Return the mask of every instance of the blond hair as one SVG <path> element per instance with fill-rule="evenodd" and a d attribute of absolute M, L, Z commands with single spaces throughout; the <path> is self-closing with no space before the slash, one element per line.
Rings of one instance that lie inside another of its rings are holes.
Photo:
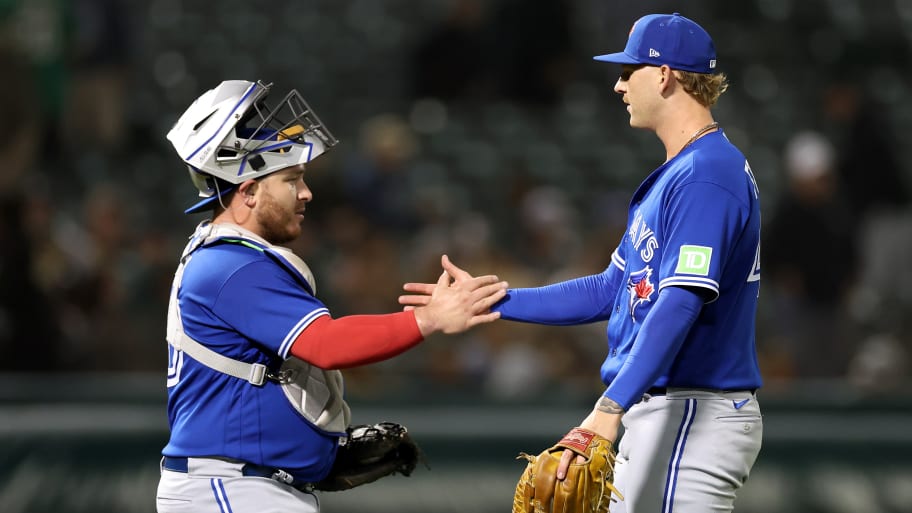
<path fill-rule="evenodd" d="M 676 78 L 686 92 L 695 98 L 698 102 L 707 107 L 711 107 L 716 104 L 719 98 L 727 89 L 729 85 L 727 77 L 724 73 L 710 74 L 699 73 L 675 70 L 675 74 Z"/>

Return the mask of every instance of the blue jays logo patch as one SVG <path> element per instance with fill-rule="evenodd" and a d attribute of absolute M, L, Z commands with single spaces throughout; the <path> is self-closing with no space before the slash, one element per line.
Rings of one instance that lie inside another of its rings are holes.
<path fill-rule="evenodd" d="M 650 266 L 646 266 L 642 270 L 630 273 L 627 284 L 627 289 L 630 295 L 629 300 L 629 311 L 632 319 L 635 323 L 635 310 L 640 304 L 650 302 L 655 287 L 650 278 L 653 271 Z"/>

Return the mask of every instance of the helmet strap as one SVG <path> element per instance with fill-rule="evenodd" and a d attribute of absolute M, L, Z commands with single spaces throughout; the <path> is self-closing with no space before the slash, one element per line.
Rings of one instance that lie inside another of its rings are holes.
<path fill-rule="evenodd" d="M 217 178 L 214 180 L 214 185 L 216 192 L 217 198 L 219 203 L 223 209 L 227 210 L 227 206 L 224 204 L 223 199 L 221 193 L 219 189 L 219 181 Z"/>

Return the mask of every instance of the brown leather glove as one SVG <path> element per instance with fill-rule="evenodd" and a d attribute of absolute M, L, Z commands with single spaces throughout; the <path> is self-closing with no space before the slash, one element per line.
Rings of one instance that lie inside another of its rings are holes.
<path fill-rule="evenodd" d="M 523 453 L 516 459 L 525 458 L 528 462 L 515 490 L 513 513 L 539 513 L 562 512 L 587 513 L 608 513 L 612 492 L 622 500 L 622 496 L 613 485 L 615 454 L 612 442 L 591 431 L 577 427 L 573 429 L 555 445 L 536 456 Z M 556 474 L 563 450 L 569 450 L 586 460 L 577 464 L 575 456 L 569 466 L 566 478 L 562 481 L 557 480 Z"/>

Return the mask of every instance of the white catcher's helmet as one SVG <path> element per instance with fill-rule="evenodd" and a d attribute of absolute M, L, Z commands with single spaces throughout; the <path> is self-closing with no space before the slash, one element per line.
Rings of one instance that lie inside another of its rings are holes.
<path fill-rule="evenodd" d="M 224 195 L 246 180 L 258 178 L 288 167 L 312 161 L 338 142 L 323 124 L 296 90 L 292 90 L 273 109 L 265 102 L 272 85 L 239 80 L 229 80 L 204 93 L 185 111 L 166 136 L 188 167 L 191 178 L 203 200 L 184 212 L 192 213 L 210 209 Z"/>

